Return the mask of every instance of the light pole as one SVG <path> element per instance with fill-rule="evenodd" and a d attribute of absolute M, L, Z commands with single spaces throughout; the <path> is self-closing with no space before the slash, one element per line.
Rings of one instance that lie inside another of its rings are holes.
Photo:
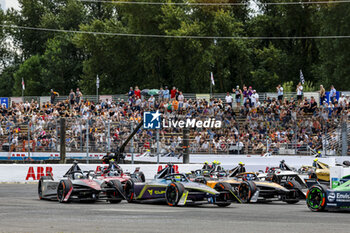
<path fill-rule="evenodd" d="M 99 93 L 98 93 L 100 81 L 99 77 L 97 74 L 96 84 L 96 88 L 97 102 L 96 104 L 100 103 L 99 102 Z"/>

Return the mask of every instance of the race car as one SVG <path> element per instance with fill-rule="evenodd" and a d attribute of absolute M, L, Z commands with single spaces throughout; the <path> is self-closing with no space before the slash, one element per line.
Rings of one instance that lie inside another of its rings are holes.
<path fill-rule="evenodd" d="M 330 169 L 328 165 L 324 163 L 320 162 L 317 158 L 314 161 L 313 166 L 303 166 L 297 171 L 301 174 L 306 174 L 310 177 L 308 178 L 316 179 L 323 184 L 328 184 L 330 180 Z"/>
<path fill-rule="evenodd" d="M 147 182 L 138 182 L 132 179 L 127 182 L 125 188 L 125 195 L 128 202 L 152 202 L 165 201 L 170 206 L 182 206 L 190 204 L 202 204 L 209 203 L 214 204 L 220 207 L 224 207 L 229 206 L 232 202 L 236 202 L 240 203 L 241 201 L 234 193 L 230 185 L 224 182 L 220 182 L 213 188 L 207 186 L 203 184 L 192 182 L 183 174 L 174 173 L 173 167 L 171 164 L 166 167 L 157 173 L 154 180 Z"/>
<path fill-rule="evenodd" d="M 242 201 L 246 203 L 253 202 L 262 202 L 275 201 L 279 200 L 285 202 L 289 204 L 294 204 L 298 202 L 302 199 L 305 199 L 305 195 L 303 191 L 303 187 L 295 180 L 291 179 L 279 184 L 269 181 L 263 181 L 258 178 L 258 174 L 253 172 L 237 173 L 239 167 L 236 167 L 229 172 L 225 171 L 228 175 L 225 177 L 221 176 L 225 173 L 223 171 L 219 177 L 211 176 L 203 170 L 203 174 L 207 174 L 207 176 L 200 176 L 195 178 L 194 181 L 204 183 L 210 187 L 214 187 L 219 182 L 224 182 L 230 184 L 236 192 L 239 197 Z M 199 174 L 198 169 L 194 174 Z"/>
<path fill-rule="evenodd" d="M 38 194 L 40 199 L 51 200 L 57 200 L 62 203 L 67 203 L 73 201 L 95 202 L 99 199 L 105 199 L 113 203 L 119 203 L 123 199 L 125 199 L 125 196 L 123 192 L 123 187 L 119 179 L 114 179 L 107 180 L 103 179 L 95 179 L 95 171 L 82 171 L 76 162 L 74 162 L 73 166 L 69 169 L 60 181 L 55 181 L 52 176 L 44 176 L 40 178 L 38 185 Z"/>
<path fill-rule="evenodd" d="M 311 186 L 307 193 L 306 199 L 306 203 L 309 209 L 314 212 L 329 210 L 331 209 L 350 210 L 350 180 L 333 189 L 330 189 L 326 186 L 321 184 L 315 180 L 315 184 Z"/>

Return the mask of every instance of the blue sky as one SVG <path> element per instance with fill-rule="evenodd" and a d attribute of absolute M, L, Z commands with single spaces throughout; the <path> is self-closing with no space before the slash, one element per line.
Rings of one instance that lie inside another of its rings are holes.
<path fill-rule="evenodd" d="M 18 0 L 0 0 L 1 8 L 3 8 L 3 3 L 5 2 L 6 9 L 12 7 L 17 8 L 19 7 Z"/>

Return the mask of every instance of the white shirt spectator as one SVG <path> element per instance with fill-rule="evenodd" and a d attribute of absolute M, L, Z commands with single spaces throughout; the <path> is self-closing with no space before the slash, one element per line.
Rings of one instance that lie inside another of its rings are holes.
<path fill-rule="evenodd" d="M 233 99 L 231 95 L 227 95 L 225 98 L 226 103 L 228 104 L 232 104 Z"/>
<path fill-rule="evenodd" d="M 302 95 L 303 93 L 303 87 L 301 84 L 297 89 L 297 95 Z"/>
<path fill-rule="evenodd" d="M 278 87 L 278 96 L 282 96 L 283 94 L 283 88 L 282 85 L 279 89 Z"/>

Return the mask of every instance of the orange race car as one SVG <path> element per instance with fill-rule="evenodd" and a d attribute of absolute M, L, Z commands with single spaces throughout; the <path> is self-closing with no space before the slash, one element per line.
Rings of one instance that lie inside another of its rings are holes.
<path fill-rule="evenodd" d="M 305 199 L 305 195 L 300 184 L 293 180 L 291 180 L 282 185 L 268 181 L 262 181 L 257 177 L 258 173 L 251 172 L 237 173 L 238 166 L 229 172 L 225 171 L 217 171 L 216 172 L 203 170 L 197 170 L 191 174 L 195 174 L 195 177 L 191 176 L 194 181 L 204 183 L 211 187 L 215 187 L 216 184 L 223 181 L 230 184 L 234 189 L 243 202 L 261 202 L 276 201 L 278 200 L 283 201 L 289 204 L 293 204 L 298 202 L 302 199 Z M 219 177 L 217 176 L 218 172 L 220 173 Z"/>

